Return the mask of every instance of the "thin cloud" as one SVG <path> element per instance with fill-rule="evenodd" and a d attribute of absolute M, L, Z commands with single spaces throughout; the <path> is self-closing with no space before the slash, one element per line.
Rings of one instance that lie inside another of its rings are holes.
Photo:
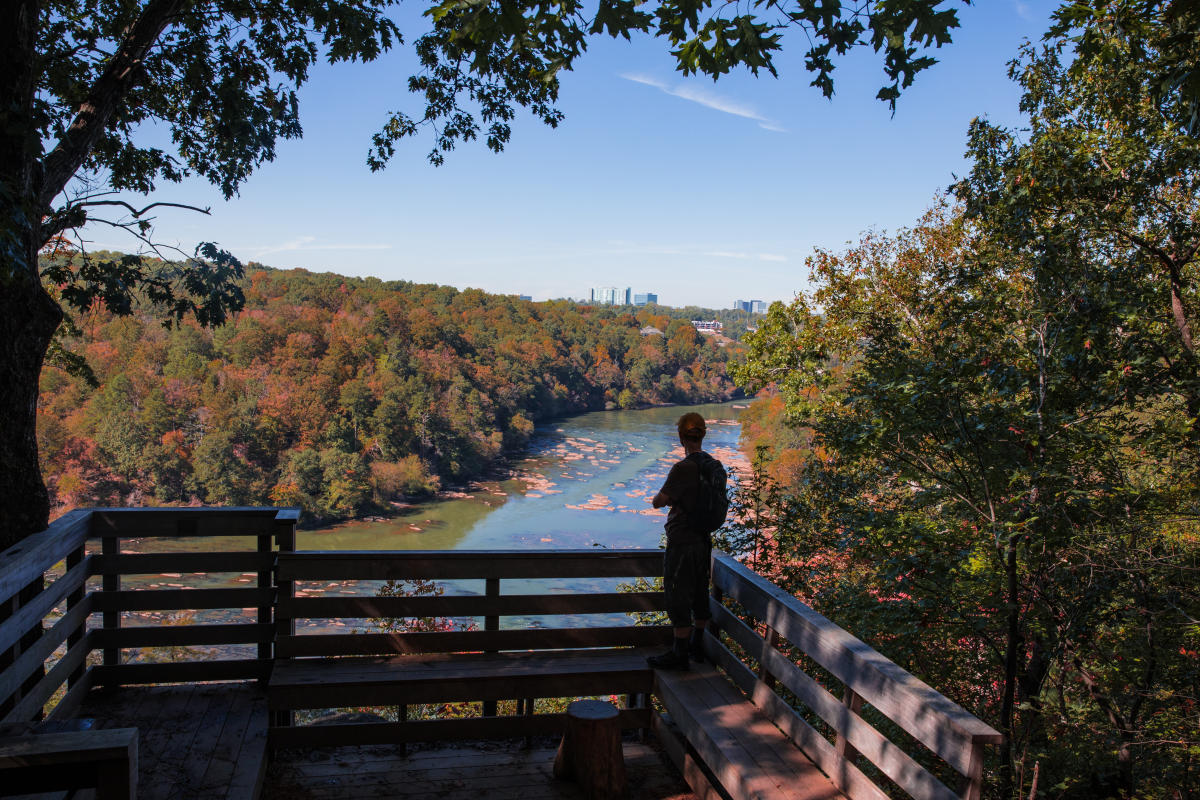
<path fill-rule="evenodd" d="M 739 260 L 751 260 L 756 259 L 761 261 L 776 262 L 785 262 L 789 259 L 782 255 L 770 253 L 750 253 L 734 251 L 710 251 L 701 254 L 705 256 L 719 258 L 725 258 Z"/>
<path fill-rule="evenodd" d="M 246 251 L 254 253 L 259 256 L 278 253 L 289 252 L 318 251 L 378 251 L 392 249 L 392 245 L 383 243 L 320 243 L 314 236 L 303 236 L 291 240 L 270 245 L 263 245 L 244 248 Z"/>
<path fill-rule="evenodd" d="M 762 116 L 752 107 L 710 91 L 701 87 L 687 85 L 673 86 L 647 75 L 635 73 L 622 73 L 620 77 L 629 81 L 653 87 L 668 95 L 696 103 L 707 108 L 758 122 L 760 128 L 775 132 L 788 132 L 778 122 Z"/>

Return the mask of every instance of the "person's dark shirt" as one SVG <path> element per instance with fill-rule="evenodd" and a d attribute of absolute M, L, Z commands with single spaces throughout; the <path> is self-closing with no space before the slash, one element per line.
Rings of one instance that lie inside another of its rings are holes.
<path fill-rule="evenodd" d="M 665 526 L 668 544 L 701 541 L 708 540 L 707 534 L 696 532 L 691 526 L 687 510 L 695 508 L 700 487 L 700 475 L 698 459 L 689 456 L 672 466 L 661 491 L 669 497 L 671 503 Z"/>

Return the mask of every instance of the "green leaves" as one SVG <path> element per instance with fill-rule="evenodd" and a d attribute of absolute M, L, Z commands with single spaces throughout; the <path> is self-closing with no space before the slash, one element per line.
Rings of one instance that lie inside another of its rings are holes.
<path fill-rule="evenodd" d="M 445 0 L 426 11 L 434 29 L 416 40 L 423 71 L 409 80 L 409 89 L 424 101 L 423 115 L 397 112 L 374 138 L 368 164 L 378 170 L 394 155 L 396 143 L 430 127 L 435 141 L 428 160 L 438 165 L 457 144 L 473 140 L 487 126 L 487 146 L 494 151 L 502 150 L 511 134 L 507 123 L 522 106 L 552 128 L 563 118 L 555 106 L 561 77 L 586 50 L 588 36 L 605 35 L 629 39 L 639 33 L 666 40 L 680 73 L 717 78 L 738 68 L 778 75 L 774 56 L 785 47 L 785 36 L 798 34 L 806 40 L 805 66 L 816 74 L 812 83 L 828 97 L 833 95 L 835 60 L 857 46 L 870 46 L 884 57 L 884 70 L 890 82 L 878 94 L 893 107 L 902 89 L 910 86 L 916 74 L 936 63 L 924 52 L 950 42 L 950 31 L 958 25 L 954 0 L 859 0 L 851 4 L 835 0 L 761 0 L 730 16 L 727 7 L 708 0 L 664 0 L 654 3 L 631 0 L 598 0 L 593 8 L 581 2 L 512 2 L 497 0 Z"/>
<path fill-rule="evenodd" d="M 238 260 L 212 243 L 203 243 L 196 249 L 196 257 L 182 263 L 171 263 L 136 255 L 94 256 L 84 253 L 72 258 L 56 257 L 47 260 L 42 269 L 42 281 L 50 284 L 61 300 L 78 311 L 87 311 L 98 304 L 117 316 L 129 316 L 141 305 L 150 307 L 163 316 L 166 327 L 179 324 L 185 316 L 193 316 L 203 327 L 223 324 L 230 313 L 240 310 L 244 303 L 244 295 L 238 282 L 244 275 L 244 268 Z"/>
<path fill-rule="evenodd" d="M 1013 746 L 1009 773 L 1016 780 L 1035 741 L 1043 779 L 1078 791 L 1106 780 L 1130 795 L 1159 796 L 1188 769 L 1182 747 L 1133 748 L 1136 773 L 1111 759 L 1112 741 L 1129 733 L 1144 738 L 1153 718 L 1181 742 L 1190 723 L 1176 708 L 1191 691 L 1183 650 L 1189 636 L 1171 622 L 1172 607 L 1195 619 L 1200 599 L 1186 576 L 1200 565 L 1196 512 L 1200 481 L 1190 390 L 1195 372 L 1170 368 L 1184 354 L 1172 342 L 1170 320 L 1148 320 L 1145 301 L 1154 295 L 1152 275 L 1121 263 L 1129 250 L 1102 239 L 1113 233 L 1078 214 L 1066 225 L 1042 228 L 1045 212 L 1007 178 L 1036 161 L 1041 175 L 1081 168 L 1053 163 L 1054 144 L 1024 150 L 1010 138 L 976 126 L 973 132 L 997 148 L 982 152 L 972 175 L 992 205 L 977 223 L 942 208 L 894 237 L 871 234 L 843 253 L 817 252 L 810 260 L 813 290 L 773 312 L 749 341 L 751 354 L 737 378 L 780 391 L 793 428 L 811 431 L 813 453 L 774 510 L 780 563 L 827 564 L 793 585 L 829 615 L 940 686 L 1006 731 Z"/>

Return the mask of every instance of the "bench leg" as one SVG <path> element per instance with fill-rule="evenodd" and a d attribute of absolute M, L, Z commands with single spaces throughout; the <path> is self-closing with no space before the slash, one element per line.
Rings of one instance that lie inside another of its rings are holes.
<path fill-rule="evenodd" d="M 518 712 L 527 719 L 533 717 L 535 706 L 535 698 L 524 698 L 518 700 Z M 524 741 L 524 749 L 531 749 L 533 745 L 533 735 L 526 735 Z"/>
<path fill-rule="evenodd" d="M 408 704 L 402 704 L 397 706 L 397 720 L 401 723 L 407 722 L 408 718 Z M 401 742 L 398 747 L 399 756 L 408 756 L 407 743 Z"/>
<path fill-rule="evenodd" d="M 97 766 L 97 787 L 96 794 L 97 800 L 137 800 L 138 770 L 136 754 L 129 759 L 115 759 L 103 762 Z"/>

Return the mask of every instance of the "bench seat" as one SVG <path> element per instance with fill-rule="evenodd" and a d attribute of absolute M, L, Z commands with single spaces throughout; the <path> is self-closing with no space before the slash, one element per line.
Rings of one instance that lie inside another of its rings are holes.
<path fill-rule="evenodd" d="M 652 686 L 652 672 L 644 661 L 653 650 L 641 648 L 605 648 L 577 650 L 485 653 L 429 654 L 391 656 L 297 659 L 276 662 L 268 686 L 268 704 L 272 711 L 370 705 L 392 705 L 525 698 L 567 697 L 583 694 L 629 694 L 650 693 Z"/>
<path fill-rule="evenodd" d="M 755 706 L 744 697 L 727 679 L 709 664 L 694 664 L 688 672 L 656 671 L 654 692 L 700 758 L 734 800 L 833 800 L 845 797 L 824 774 Z M 706 794 L 697 787 L 698 797 Z"/>
<path fill-rule="evenodd" d="M 138 731 L 134 727 L 106 730 L 87 730 L 61 733 L 29 734 L 0 740 L 0 794 L 7 795 L 66 789 L 95 788 L 100 800 L 133 800 L 137 795 L 138 762 L 137 757 Z"/>

